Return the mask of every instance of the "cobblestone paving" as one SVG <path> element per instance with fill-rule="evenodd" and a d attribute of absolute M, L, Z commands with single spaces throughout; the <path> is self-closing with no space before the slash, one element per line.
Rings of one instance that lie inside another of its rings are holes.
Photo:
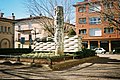
<path fill-rule="evenodd" d="M 60 79 L 71 80 L 120 80 L 120 55 L 112 55 L 105 54 L 101 55 L 97 55 L 101 57 L 100 58 L 90 61 L 87 62 L 71 68 L 66 70 L 60 71 L 50 71 L 46 69 L 42 68 L 26 66 L 27 65 L 16 66 L 10 65 L 12 66 L 6 65 L 0 65 L 0 79 L 52 79 L 50 80 L 54 79 L 58 79 L 62 80 Z"/>

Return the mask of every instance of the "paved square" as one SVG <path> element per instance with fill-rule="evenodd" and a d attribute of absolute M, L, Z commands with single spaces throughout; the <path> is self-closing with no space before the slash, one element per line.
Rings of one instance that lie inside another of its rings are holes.
<path fill-rule="evenodd" d="M 10 65 L 12 66 L 8 65 L 0 65 L 0 79 L 59 79 L 76 80 L 120 80 L 120 55 L 114 55 L 102 54 L 104 55 L 100 55 L 99 54 L 100 58 L 90 61 L 87 62 L 71 68 L 69 69 L 68 69 L 61 71 L 50 71 L 42 67 L 32 67 L 25 65 L 16 66 Z"/>

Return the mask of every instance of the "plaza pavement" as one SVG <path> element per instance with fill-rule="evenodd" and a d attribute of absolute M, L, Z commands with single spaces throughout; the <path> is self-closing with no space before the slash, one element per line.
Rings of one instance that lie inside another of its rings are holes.
<path fill-rule="evenodd" d="M 80 65 L 64 70 L 60 71 L 51 71 L 45 68 L 41 67 L 31 67 L 26 65 L 16 66 L 10 65 L 12 66 L 8 65 L 0 65 L 0 79 L 49 79 L 54 80 L 52 79 L 67 80 L 120 80 L 120 55 L 117 55 L 113 54 L 115 55 L 111 54 L 113 55 L 107 54 L 98 54 L 99 58 L 97 59 L 92 60 L 82 64 L 78 64 Z"/>

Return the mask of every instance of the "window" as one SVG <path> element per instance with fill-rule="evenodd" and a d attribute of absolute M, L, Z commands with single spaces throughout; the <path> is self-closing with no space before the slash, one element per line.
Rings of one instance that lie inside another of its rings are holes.
<path fill-rule="evenodd" d="M 101 28 L 91 28 L 89 31 L 89 35 L 92 36 L 102 36 L 102 32 Z"/>
<path fill-rule="evenodd" d="M 104 28 L 104 33 L 113 33 L 114 29 L 113 27 L 108 27 L 110 28 Z"/>
<path fill-rule="evenodd" d="M 104 3 L 104 7 L 107 8 L 113 8 L 113 2 L 106 2 L 108 3 Z"/>
<path fill-rule="evenodd" d="M 3 32 L 3 26 L 1 26 L 1 32 Z"/>
<path fill-rule="evenodd" d="M 20 48 L 20 44 L 18 44 L 18 48 Z"/>
<path fill-rule="evenodd" d="M 19 33 L 18 33 L 18 40 L 19 42 L 21 38 L 21 34 Z"/>
<path fill-rule="evenodd" d="M 86 34 L 86 29 L 80 29 L 79 32 L 79 34 Z"/>
<path fill-rule="evenodd" d="M 3 27 L 3 32 L 5 32 L 5 27 Z"/>
<path fill-rule="evenodd" d="M 100 24 L 101 23 L 101 19 L 98 17 L 92 17 L 90 18 L 89 19 L 89 24 Z"/>
<path fill-rule="evenodd" d="M 120 2 L 118 2 L 118 8 L 120 8 Z"/>
<path fill-rule="evenodd" d="M 10 34 L 10 27 L 8 27 L 8 31 Z"/>
<path fill-rule="evenodd" d="M 80 7 L 79 10 L 79 12 L 85 12 L 86 10 L 86 8 L 84 7 Z"/>
<path fill-rule="evenodd" d="M 86 12 L 86 7 L 79 7 L 78 11 L 81 12 Z"/>
<path fill-rule="evenodd" d="M 1 31 L 1 25 L 0 27 L 0 33 Z"/>
<path fill-rule="evenodd" d="M 21 26 L 19 24 L 18 29 L 19 30 L 21 30 Z"/>
<path fill-rule="evenodd" d="M 79 18 L 79 23 L 82 24 L 86 24 L 86 18 Z"/>
<path fill-rule="evenodd" d="M 32 22 L 28 22 L 28 26 L 30 30 L 32 27 Z"/>
<path fill-rule="evenodd" d="M 7 32 L 7 27 L 5 27 L 5 32 Z"/>
<path fill-rule="evenodd" d="M 78 12 L 86 12 L 86 5 L 83 5 L 79 7 Z"/>
<path fill-rule="evenodd" d="M 89 12 L 94 12 L 101 11 L 101 6 L 99 4 L 95 3 L 94 3 L 90 5 L 89 8 Z"/>

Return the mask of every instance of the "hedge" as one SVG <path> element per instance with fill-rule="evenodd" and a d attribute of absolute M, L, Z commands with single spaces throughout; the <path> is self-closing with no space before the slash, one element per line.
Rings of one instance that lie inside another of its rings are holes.
<path fill-rule="evenodd" d="M 34 50 L 27 48 L 0 48 L 0 55 L 20 55 L 24 53 L 24 54 L 32 52 Z"/>
<path fill-rule="evenodd" d="M 88 57 L 95 56 L 95 54 L 96 54 L 94 50 L 83 48 L 85 49 L 83 49 L 80 51 L 74 53 L 74 55 L 75 55 L 79 58 L 84 58 Z"/>

